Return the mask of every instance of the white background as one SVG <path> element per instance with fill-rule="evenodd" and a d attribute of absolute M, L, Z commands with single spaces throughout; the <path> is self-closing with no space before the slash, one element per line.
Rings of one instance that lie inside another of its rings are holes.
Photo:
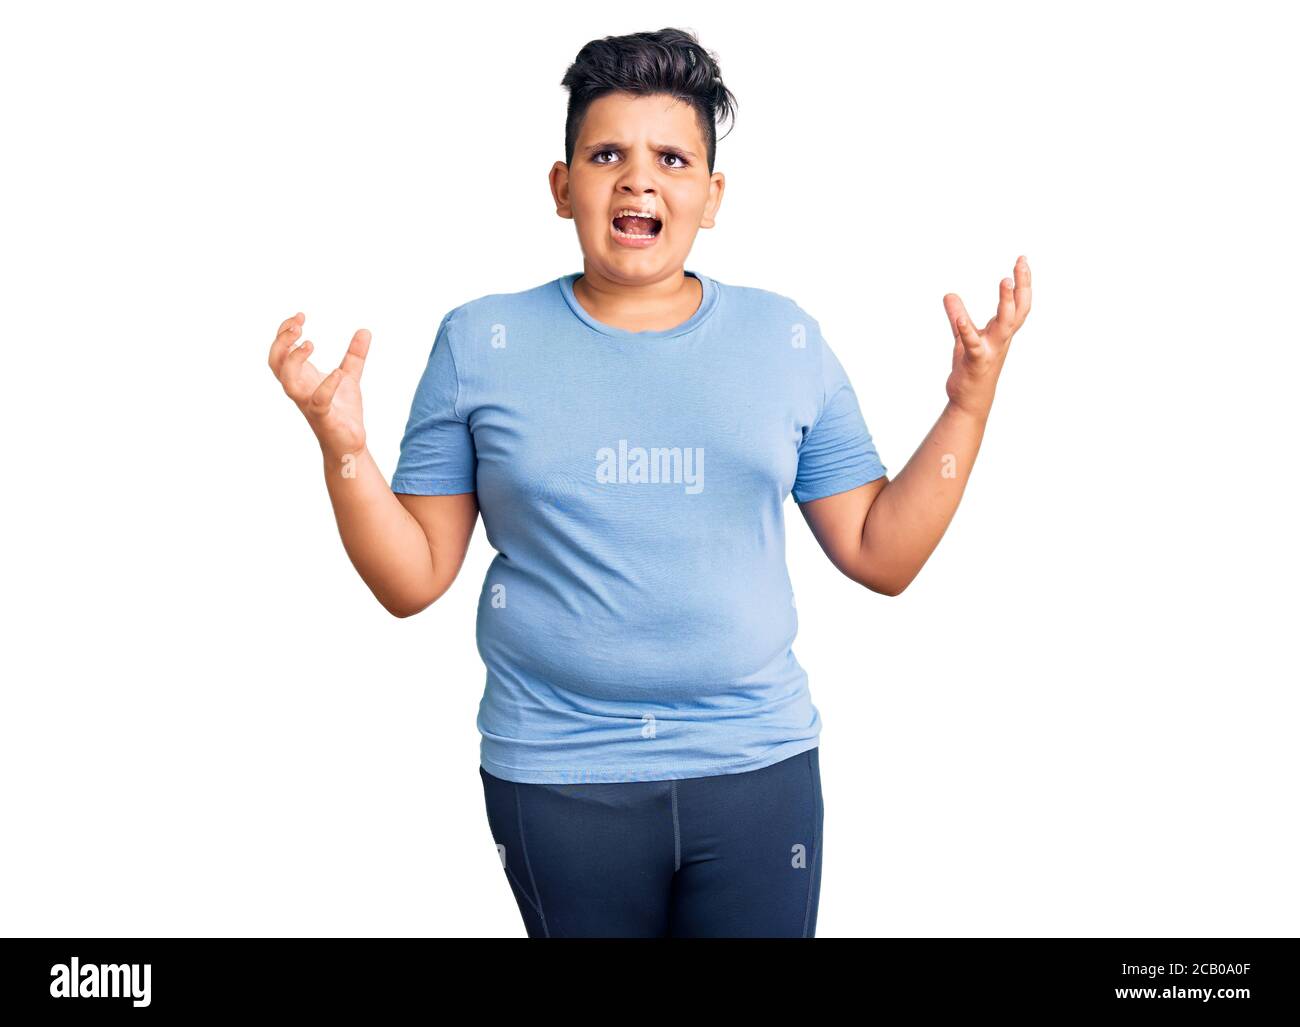
<path fill-rule="evenodd" d="M 7 5 L 0 30 L 3 137 L 4 684 L 0 720 L 0 932 L 44 936 L 407 935 L 524 936 L 485 818 L 474 721 L 485 675 L 474 645 L 474 605 L 492 551 L 479 524 L 462 574 L 445 598 L 413 620 L 388 616 L 352 569 L 337 535 L 314 438 L 265 365 L 275 327 L 301 309 L 320 364 L 335 364 L 358 326 L 374 333 L 364 388 L 371 451 L 387 475 L 441 315 L 472 297 L 529 288 L 582 266 L 573 223 L 556 217 L 545 176 L 563 151 L 565 68 L 589 38 L 673 26 L 695 29 L 741 102 L 735 129 L 718 146 L 727 188 L 716 229 L 701 232 L 686 267 L 790 296 L 815 315 L 850 375 L 890 476 L 897 474 L 941 411 L 952 344 L 941 296 L 954 290 L 983 325 L 1018 254 L 1034 268 L 1034 311 L 1014 342 L 974 475 L 949 533 L 913 585 L 897 599 L 877 596 L 835 572 L 788 501 L 788 555 L 802 626 L 795 647 L 824 720 L 825 853 L 818 936 L 1265 936 L 1297 933 L 1295 574 L 1297 190 L 1294 34 L 1278 5 L 664 3 L 646 15 L 595 2 L 552 7 L 370 3 Z"/>

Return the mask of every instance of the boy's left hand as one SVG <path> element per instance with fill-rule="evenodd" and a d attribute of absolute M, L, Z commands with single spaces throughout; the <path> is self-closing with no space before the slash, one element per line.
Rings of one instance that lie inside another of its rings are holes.
<path fill-rule="evenodd" d="M 955 294 L 945 294 L 944 301 L 954 335 L 953 367 L 946 386 L 949 399 L 953 405 L 980 418 L 986 418 L 991 407 L 996 386 L 1012 337 L 1023 323 L 1030 310 L 1031 278 L 1026 258 L 1020 255 L 1014 267 L 1014 283 L 1008 278 L 1001 282 L 997 314 L 981 331 L 976 330 L 960 298 Z"/>

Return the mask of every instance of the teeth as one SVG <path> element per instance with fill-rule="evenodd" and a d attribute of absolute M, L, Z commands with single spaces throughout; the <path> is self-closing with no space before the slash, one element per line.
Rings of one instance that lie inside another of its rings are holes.
<path fill-rule="evenodd" d="M 640 239 L 653 238 L 655 233 L 631 233 L 622 231 L 616 226 L 612 226 L 613 230 L 616 234 L 626 238 Z"/>
<path fill-rule="evenodd" d="M 653 210 L 622 208 L 614 215 L 614 219 L 626 216 L 659 220 Z M 632 239 L 647 239 L 655 237 L 656 232 L 626 232 L 613 225 L 611 220 L 611 226 L 616 234 L 622 237 Z"/>

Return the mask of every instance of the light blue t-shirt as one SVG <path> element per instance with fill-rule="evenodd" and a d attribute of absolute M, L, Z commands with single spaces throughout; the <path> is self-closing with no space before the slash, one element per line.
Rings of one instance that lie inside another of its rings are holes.
<path fill-rule="evenodd" d="M 578 271 L 525 291 L 484 296 L 450 310 L 443 318 L 414 398 L 391 488 L 398 493 L 437 495 L 476 492 L 488 539 L 496 552 L 479 595 L 476 642 L 488 674 L 477 720 L 482 768 L 505 780 L 530 783 L 582 783 L 679 779 L 754 771 L 817 746 L 821 726 L 804 671 L 791 650 L 798 622 L 784 555 L 784 500 L 808 501 L 854 488 L 886 474 L 845 373 L 811 316 L 790 299 L 763 289 L 728 285 L 687 269 L 703 285 L 702 305 L 676 328 L 635 333 L 595 321 L 573 295 Z"/>

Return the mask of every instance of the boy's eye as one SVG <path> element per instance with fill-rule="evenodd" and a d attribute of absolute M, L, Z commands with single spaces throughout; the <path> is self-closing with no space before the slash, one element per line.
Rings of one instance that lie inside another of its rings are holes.
<path fill-rule="evenodd" d="M 669 151 L 665 151 L 664 156 L 680 162 L 676 164 L 667 165 L 672 168 L 680 168 L 688 166 L 684 158 L 677 154 Z M 614 162 L 600 159 L 607 154 L 615 154 L 619 151 L 611 150 L 603 150 L 592 155 L 592 161 L 598 164 L 607 164 Z"/>

